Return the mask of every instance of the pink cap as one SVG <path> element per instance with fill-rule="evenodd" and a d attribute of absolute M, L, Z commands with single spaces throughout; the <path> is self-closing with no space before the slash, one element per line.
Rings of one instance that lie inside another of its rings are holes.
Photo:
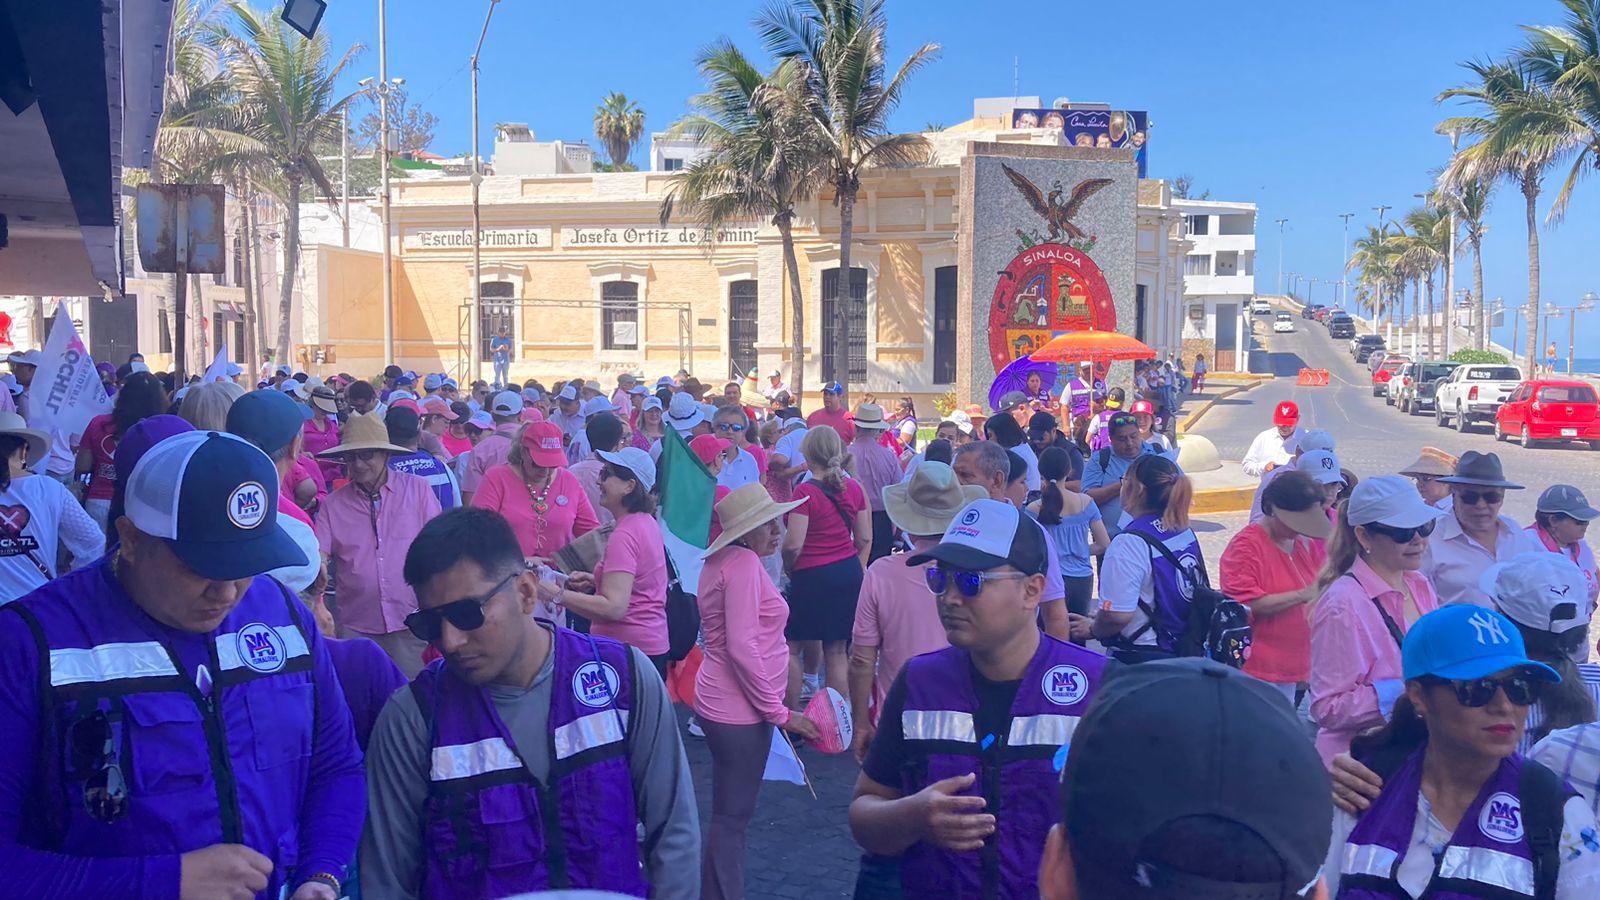
<path fill-rule="evenodd" d="M 556 424 L 548 422 L 537 422 L 527 425 L 522 431 L 521 442 L 535 465 L 546 467 L 562 467 L 566 465 L 566 457 L 564 452 L 562 431 Z"/>
<path fill-rule="evenodd" d="M 696 437 L 689 442 L 689 447 L 702 462 L 709 466 L 713 460 L 732 445 L 729 441 L 708 434 L 704 434 Z"/>
<path fill-rule="evenodd" d="M 537 423 L 545 421 L 543 414 L 537 408 L 531 407 L 526 407 L 519 414 L 521 420 L 530 423 Z"/>
<path fill-rule="evenodd" d="M 403 408 L 409 409 L 414 412 L 420 417 L 423 411 L 413 399 L 404 398 L 388 404 L 390 409 Z"/>

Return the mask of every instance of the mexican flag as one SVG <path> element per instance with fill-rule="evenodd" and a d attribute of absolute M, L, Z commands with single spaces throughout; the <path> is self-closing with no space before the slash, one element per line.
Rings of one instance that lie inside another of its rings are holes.
<path fill-rule="evenodd" d="M 698 594 L 698 580 L 703 562 L 700 557 L 708 545 L 717 482 L 674 428 L 668 427 L 663 436 L 658 478 L 660 504 L 659 517 L 666 552 L 684 593 Z"/>

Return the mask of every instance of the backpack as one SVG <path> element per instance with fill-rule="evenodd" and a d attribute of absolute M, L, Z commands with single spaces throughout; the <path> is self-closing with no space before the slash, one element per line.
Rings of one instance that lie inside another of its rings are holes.
<path fill-rule="evenodd" d="M 1211 587 L 1203 569 L 1193 576 L 1164 543 L 1140 531 L 1131 531 L 1157 551 L 1189 582 L 1191 589 L 1186 628 L 1181 635 L 1160 635 L 1173 645 L 1173 654 L 1179 656 L 1200 656 L 1236 668 L 1242 667 L 1253 638 L 1248 608 Z M 1147 617 L 1147 628 L 1158 629 L 1156 611 L 1141 600 L 1139 605 Z M 1139 637 L 1137 632 L 1128 642 Z"/>

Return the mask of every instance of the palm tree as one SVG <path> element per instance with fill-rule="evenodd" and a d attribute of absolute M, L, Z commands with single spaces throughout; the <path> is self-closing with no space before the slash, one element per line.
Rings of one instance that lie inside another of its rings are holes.
<path fill-rule="evenodd" d="M 887 26 L 883 0 L 791 0 L 767 7 L 755 24 L 771 54 L 800 66 L 802 106 L 818 139 L 828 147 L 828 171 L 840 217 L 839 292 L 848 300 L 849 312 L 841 320 L 865 322 L 864 297 L 857 300 L 850 289 L 853 212 L 864 171 L 873 166 L 911 166 L 926 162 L 931 148 L 922 134 L 891 134 L 888 122 L 897 107 L 910 76 L 935 58 L 939 46 L 930 42 L 918 48 L 888 77 L 886 63 Z M 823 374 L 829 380 L 847 381 L 853 366 L 846 362 L 843 380 L 838 377 L 839 354 L 832 359 L 836 371 Z M 844 328 L 847 361 L 851 356 L 848 326 Z"/>
<path fill-rule="evenodd" d="M 1503 62 L 1470 62 L 1463 65 L 1474 75 L 1474 82 L 1442 92 L 1437 99 L 1461 98 L 1476 108 L 1477 115 L 1457 116 L 1440 123 L 1439 129 L 1478 137 L 1477 142 L 1460 150 L 1446 170 L 1446 177 L 1458 184 L 1469 178 L 1504 179 L 1516 183 L 1525 200 L 1529 272 L 1528 320 L 1537 323 L 1540 309 L 1540 261 L 1537 204 L 1545 171 L 1583 142 L 1583 133 L 1574 129 L 1568 111 L 1577 102 L 1565 87 L 1540 84 L 1523 61 Z M 1531 327 L 1525 343 L 1527 376 L 1532 377 L 1537 349 L 1537 336 Z"/>
<path fill-rule="evenodd" d="M 1400 270 L 1398 263 L 1401 248 L 1400 235 L 1394 232 L 1399 229 L 1395 223 L 1386 223 L 1381 226 L 1367 226 L 1367 234 L 1355 240 L 1347 271 L 1360 271 L 1358 283 L 1370 296 L 1376 325 L 1387 312 L 1391 329 L 1395 323 L 1396 312 L 1394 299 L 1400 288 Z"/>
<path fill-rule="evenodd" d="M 1450 247 L 1449 220 L 1437 204 L 1438 195 L 1429 193 L 1427 205 L 1411 211 L 1404 219 L 1405 225 L 1411 232 L 1407 239 L 1405 253 L 1415 271 L 1419 273 L 1426 292 L 1425 316 L 1428 323 L 1426 328 L 1427 358 L 1434 359 L 1434 295 L 1435 275 L 1443 264 Z M 1445 327 L 1449 328 L 1449 298 L 1445 299 Z"/>
<path fill-rule="evenodd" d="M 732 42 L 720 39 L 701 52 L 696 62 L 708 89 L 691 100 L 691 113 L 672 127 L 671 133 L 694 139 L 709 151 L 676 175 L 661 205 L 660 218 L 665 225 L 677 203 L 701 221 L 710 240 L 721 226 L 768 216 L 781 235 L 790 296 L 792 385 L 795 398 L 804 395 L 804 299 L 792 232 L 796 204 L 812 197 L 824 174 L 825 148 L 817 143 L 796 99 L 799 68 L 792 63 L 783 63 L 769 76 L 764 76 Z"/>
<path fill-rule="evenodd" d="M 320 145 L 339 139 L 342 112 L 360 92 L 337 96 L 335 82 L 360 48 L 352 47 L 329 66 L 330 47 L 325 36 L 303 39 L 276 17 L 264 18 L 244 4 L 234 2 L 235 28 L 225 41 L 230 49 L 229 71 L 238 93 L 238 106 L 245 132 L 265 147 L 264 161 L 274 165 L 285 213 L 283 240 L 284 264 L 280 294 L 276 351 L 278 360 L 288 360 L 293 291 L 299 263 L 299 207 L 303 188 L 308 181 L 332 203 L 335 193 L 316 152 Z"/>
<path fill-rule="evenodd" d="M 645 112 L 620 92 L 613 92 L 606 95 L 595 111 L 594 128 L 596 137 L 606 149 L 613 171 L 629 171 L 634 168 L 628 160 L 644 129 Z"/>
<path fill-rule="evenodd" d="M 1553 201 L 1546 221 L 1559 222 L 1566 210 L 1575 184 L 1584 171 L 1600 166 L 1600 0 L 1559 0 L 1566 11 L 1565 23 L 1555 26 L 1526 26 L 1531 40 L 1518 56 L 1533 80 L 1546 88 L 1559 90 L 1566 102 L 1539 112 L 1539 128 L 1570 131 L 1578 148 L 1567 175 Z"/>
<path fill-rule="evenodd" d="M 1442 174 L 1439 181 L 1439 194 L 1447 209 L 1454 212 L 1463 231 L 1461 242 L 1471 247 L 1473 254 L 1473 295 L 1476 305 L 1475 348 L 1481 350 L 1488 348 L 1487 308 L 1484 296 L 1482 266 L 1482 242 L 1489 228 L 1486 221 L 1493 184 L 1480 178 L 1468 178 L 1458 184 L 1449 183 L 1448 178 Z"/>

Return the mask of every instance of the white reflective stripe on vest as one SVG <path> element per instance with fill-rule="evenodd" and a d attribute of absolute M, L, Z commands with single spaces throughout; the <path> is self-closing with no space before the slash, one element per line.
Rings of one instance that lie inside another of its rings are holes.
<path fill-rule="evenodd" d="M 554 730 L 553 739 L 556 760 L 562 760 L 581 752 L 608 744 L 622 741 L 624 737 L 623 727 L 627 719 L 627 711 L 609 709 L 584 716 Z"/>
<path fill-rule="evenodd" d="M 248 666 L 240 654 L 239 635 L 237 631 L 218 635 L 215 640 L 218 662 L 223 672 Z M 271 629 L 282 643 L 284 650 L 283 664 L 295 658 L 309 655 L 308 647 L 299 629 L 293 625 L 278 625 Z M 249 666 L 253 670 L 264 671 L 256 666 Z"/>
<path fill-rule="evenodd" d="M 1534 894 L 1534 870 L 1532 861 L 1513 854 L 1486 848 L 1450 846 L 1445 851 L 1439 864 L 1438 877 L 1465 880 L 1491 885 L 1510 891 L 1530 896 Z"/>
<path fill-rule="evenodd" d="M 1080 717 L 1063 715 L 1046 714 L 1033 716 L 1019 716 L 1013 718 L 1007 740 L 1008 746 L 1031 746 L 1042 745 L 1058 747 L 1070 739 L 1078 724 Z"/>
<path fill-rule="evenodd" d="M 923 710 L 902 710 L 903 739 L 908 740 L 939 740 L 972 743 L 976 742 L 975 727 L 971 713 L 952 711 Z"/>
<path fill-rule="evenodd" d="M 88 648 L 54 649 L 50 650 L 50 674 L 52 687 L 113 681 L 123 679 L 157 677 L 173 677 L 178 674 L 165 648 L 158 642 L 125 642 L 103 644 Z"/>
<path fill-rule="evenodd" d="M 1386 879 L 1392 877 L 1399 855 L 1394 850 L 1378 845 L 1347 844 L 1343 849 L 1343 858 L 1340 871 L 1344 875 L 1366 875 Z"/>
<path fill-rule="evenodd" d="M 435 747 L 432 751 L 431 780 L 437 782 L 471 777 L 520 767 L 524 764 L 503 738 L 494 737 L 467 744 Z"/>

